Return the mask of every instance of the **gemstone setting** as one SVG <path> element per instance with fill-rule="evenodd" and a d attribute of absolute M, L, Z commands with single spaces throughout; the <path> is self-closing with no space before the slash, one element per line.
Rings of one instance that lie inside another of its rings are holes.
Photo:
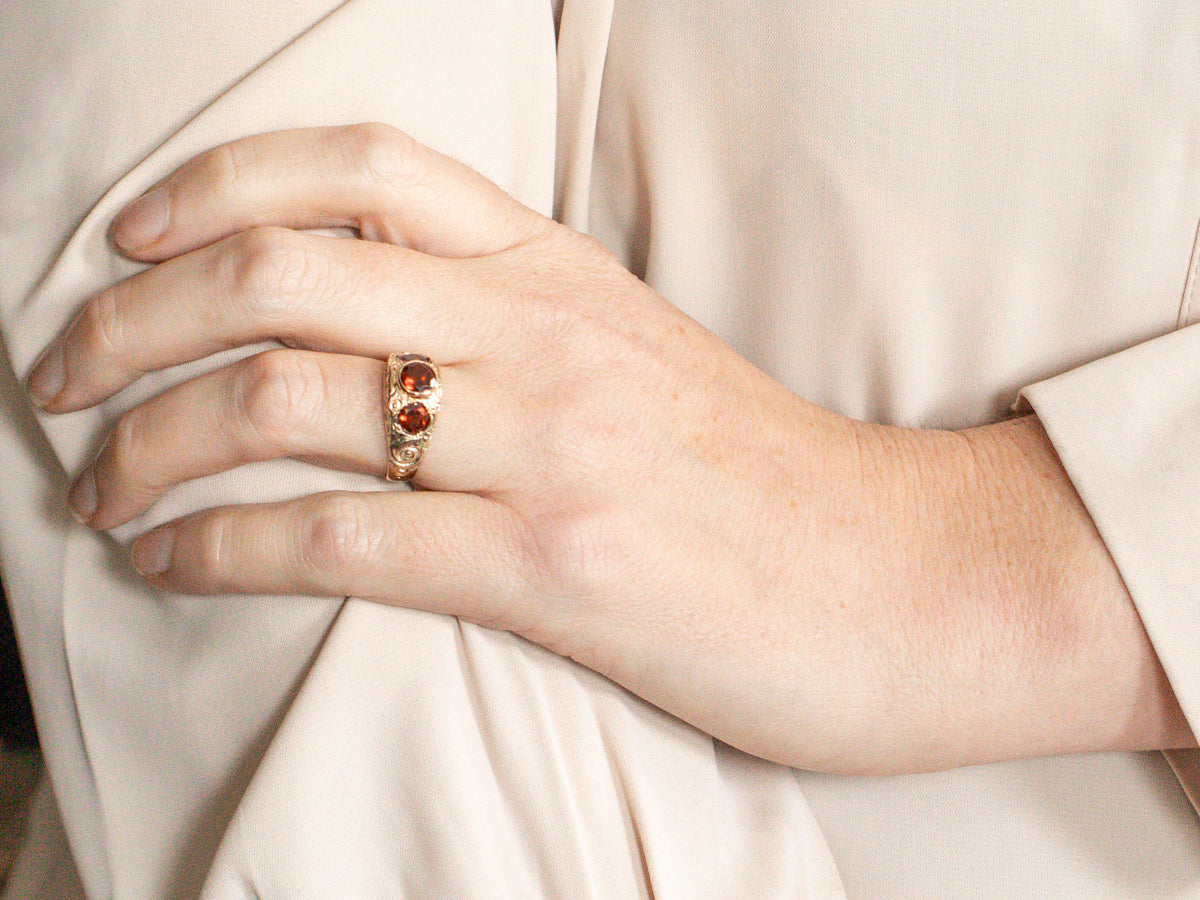
<path fill-rule="evenodd" d="M 421 403 L 409 403 L 400 409 L 396 414 L 396 422 L 402 431 L 410 435 L 418 435 L 424 433 L 430 426 L 432 418 L 427 407 Z"/>
<path fill-rule="evenodd" d="M 442 402 L 442 386 L 438 367 L 427 357 L 417 354 L 389 354 L 384 385 L 388 447 L 388 464 L 386 476 L 389 481 L 411 481 L 415 476 L 428 443 Z"/>
<path fill-rule="evenodd" d="M 405 392 L 414 396 L 421 397 L 429 395 L 436 388 L 436 373 L 431 365 L 422 361 L 416 360 L 407 363 L 400 372 L 400 383 Z"/>

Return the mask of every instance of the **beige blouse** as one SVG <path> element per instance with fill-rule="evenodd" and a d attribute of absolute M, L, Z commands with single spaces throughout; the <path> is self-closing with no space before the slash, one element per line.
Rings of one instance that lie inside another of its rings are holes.
<path fill-rule="evenodd" d="M 383 483 L 288 462 L 258 464 L 179 487 L 132 525 L 98 536 L 71 522 L 63 500 L 67 485 L 124 408 L 237 354 L 149 376 L 101 408 L 57 418 L 33 415 L 20 384 L 41 349 L 92 291 L 136 270 L 107 246 L 104 229 L 120 207 L 195 152 L 245 134 L 291 126 L 383 119 L 472 164 L 530 205 L 601 237 L 636 273 L 801 395 L 852 417 L 951 428 L 996 420 L 1023 395 L 1039 413 L 1122 572 L 1191 723 L 1200 726 L 1200 567 L 1189 543 L 1200 508 L 1200 386 L 1191 253 L 1200 215 L 1200 16 L 1190 2 L 918 0 L 668 3 L 590 0 L 291 0 L 250 5 L 229 0 L 17 0 L 0 10 L 0 320 L 7 362 L 0 369 L 0 555 L 52 778 L 7 897 L 125 897 L 837 897 L 1168 897 L 1200 895 L 1200 833 L 1192 810 L 1161 754 L 1114 754 L 1042 759 L 891 779 L 824 778 L 751 759 L 666 716 L 603 679 L 516 638 L 441 618 L 352 600 L 188 598 L 155 594 L 131 572 L 123 545 L 145 528 L 205 505 L 286 498 L 336 487 L 378 491 Z"/>

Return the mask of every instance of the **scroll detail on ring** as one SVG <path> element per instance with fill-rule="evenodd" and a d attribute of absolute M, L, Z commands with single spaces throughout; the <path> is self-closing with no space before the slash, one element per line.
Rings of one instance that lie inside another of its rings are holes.
<path fill-rule="evenodd" d="M 415 476 L 428 443 L 442 401 L 442 389 L 439 369 L 429 358 L 418 354 L 390 354 L 387 361 L 385 381 L 385 414 L 388 452 L 387 481 L 410 481 Z"/>

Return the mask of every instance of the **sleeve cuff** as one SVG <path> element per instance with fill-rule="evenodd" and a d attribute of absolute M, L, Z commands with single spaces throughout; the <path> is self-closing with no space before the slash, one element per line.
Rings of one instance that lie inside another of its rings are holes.
<path fill-rule="evenodd" d="M 1183 328 L 1025 388 L 1020 397 L 1038 416 L 1120 572 L 1192 730 L 1200 735 L 1200 325 Z M 1167 755 L 1194 805 L 1200 812 L 1200 753 L 1185 751 Z"/>

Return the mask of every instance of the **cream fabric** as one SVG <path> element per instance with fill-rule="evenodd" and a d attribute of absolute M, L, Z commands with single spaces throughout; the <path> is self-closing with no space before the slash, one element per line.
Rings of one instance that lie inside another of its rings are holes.
<path fill-rule="evenodd" d="M 1189 558 L 1200 500 L 1193 450 L 1196 383 L 1187 353 L 1196 329 L 1170 333 L 1197 315 L 1186 284 L 1200 209 L 1199 13 L 1193 3 L 994 3 L 987 0 L 845 0 L 767 5 L 718 0 L 702 7 L 629 0 L 617 3 L 601 102 L 589 227 L 656 288 L 807 399 L 856 417 L 907 425 L 958 427 L 1000 419 L 1026 387 L 1118 561 L 1193 724 L 1200 721 L 1196 617 L 1200 570 Z M 835 779 L 797 773 L 853 897 L 1135 897 L 1200 895 L 1197 825 L 1160 756 L 1111 755 L 1028 761 L 899 779 Z"/>
<path fill-rule="evenodd" d="M 0 552 L 62 821 L 49 802 L 8 894 L 15 897 L 70 895 L 66 837 L 89 897 L 840 896 L 858 897 L 1200 897 L 1200 831 L 1161 754 L 1116 754 L 1029 761 L 896 779 L 845 779 L 790 772 L 731 751 L 591 674 L 513 637 L 358 601 L 191 599 L 154 595 L 130 571 L 121 545 L 152 524 L 212 503 L 281 498 L 333 487 L 379 490 L 379 483 L 286 463 L 254 466 L 179 488 L 133 525 L 102 537 L 72 524 L 62 504 L 66 486 L 122 409 L 232 356 L 151 376 L 100 409 L 55 419 L 31 414 L 18 379 L 91 291 L 135 270 L 107 247 L 103 231 L 120 206 L 200 149 L 245 134 L 288 126 L 384 119 L 477 167 L 527 203 L 601 237 L 641 276 L 806 398 L 854 417 L 952 428 L 1001 418 L 1025 388 L 1111 548 L 1192 722 L 1200 724 L 1200 675 L 1190 542 L 1200 489 L 1190 452 L 1195 393 L 1190 262 L 1200 207 L 1199 17 L 1189 2 L 917 0 L 691 4 L 525 0 L 294 0 L 276 3 L 19 0 L 0 8 L 0 325 L 9 363 L 2 368 Z"/>

